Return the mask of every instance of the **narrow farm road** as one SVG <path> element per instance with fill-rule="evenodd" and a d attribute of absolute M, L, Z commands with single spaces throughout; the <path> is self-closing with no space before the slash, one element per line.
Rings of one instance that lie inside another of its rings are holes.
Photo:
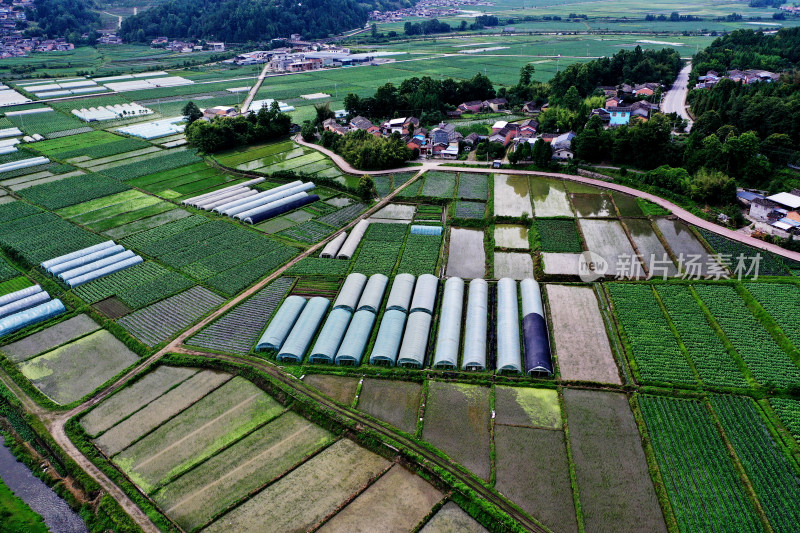
<path fill-rule="evenodd" d="M 269 64 L 265 64 L 260 75 L 259 75 L 250 91 L 242 104 L 241 110 L 247 110 L 258 92 L 263 82 L 267 75 L 268 65 Z"/>
<path fill-rule="evenodd" d="M 384 171 L 368 172 L 355 169 L 342 158 L 331 151 L 314 144 L 305 142 L 298 136 L 295 140 L 301 145 L 316 149 L 329 156 L 343 171 L 357 175 L 394 173 L 412 169 L 423 171 L 437 169 L 460 172 L 505 174 L 539 176 L 543 176 L 576 182 L 616 191 L 647 200 L 669 210 L 678 218 L 687 223 L 717 234 L 734 241 L 796 261 L 800 261 L 800 253 L 791 251 L 705 220 L 669 201 L 658 196 L 626 186 L 607 181 L 575 175 L 562 173 L 507 169 L 497 169 L 462 167 L 448 167 L 443 165 L 449 162 L 444 160 L 434 161 L 427 161 L 420 167 L 398 168 Z"/>
<path fill-rule="evenodd" d="M 689 60 L 681 70 L 672 86 L 664 96 L 661 106 L 662 112 L 667 113 L 676 113 L 682 118 L 688 121 L 686 132 L 688 133 L 691 129 L 693 122 L 686 109 L 686 102 L 688 91 L 689 76 L 692 66 Z"/>

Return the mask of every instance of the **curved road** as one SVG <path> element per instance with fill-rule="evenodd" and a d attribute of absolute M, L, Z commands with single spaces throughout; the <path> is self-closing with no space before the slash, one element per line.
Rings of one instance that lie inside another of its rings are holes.
<path fill-rule="evenodd" d="M 677 113 L 681 118 L 686 119 L 688 123 L 685 131 L 688 133 L 691 129 L 693 122 L 686 109 L 686 102 L 688 91 L 689 76 L 692 68 L 691 61 L 688 61 L 679 73 L 671 88 L 664 95 L 661 105 L 662 112 L 667 113 Z"/>

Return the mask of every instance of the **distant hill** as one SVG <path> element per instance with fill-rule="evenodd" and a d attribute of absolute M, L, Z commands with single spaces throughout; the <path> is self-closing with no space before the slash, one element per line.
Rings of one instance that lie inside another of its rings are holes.
<path fill-rule="evenodd" d="M 273 38 L 286 37 L 297 32 L 305 38 L 319 38 L 363 26 L 367 22 L 369 12 L 378 9 L 385 10 L 411 6 L 417 0 L 195 0 L 169 0 L 135 16 L 127 18 L 122 23 L 120 35 L 125 40 L 145 42 L 156 37 L 214 39 L 230 42 L 265 41 Z"/>

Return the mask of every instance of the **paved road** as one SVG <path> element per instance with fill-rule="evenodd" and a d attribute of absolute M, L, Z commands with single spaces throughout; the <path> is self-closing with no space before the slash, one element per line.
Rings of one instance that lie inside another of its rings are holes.
<path fill-rule="evenodd" d="M 680 219 L 687 223 L 764 251 L 768 251 L 780 256 L 800 262 L 800 253 L 794 252 L 713 223 L 696 216 L 688 211 L 673 203 L 658 196 L 629 187 L 611 182 L 575 175 L 561 173 L 503 169 L 496 169 L 460 167 L 442 167 L 449 161 L 439 160 L 428 160 L 419 167 L 401 168 L 381 171 L 369 172 L 355 169 L 342 158 L 329 150 L 317 145 L 305 142 L 298 136 L 295 140 L 300 144 L 320 151 L 332 158 L 339 167 L 346 172 L 358 175 L 369 174 L 383 174 L 404 171 L 412 169 L 421 171 L 435 169 L 477 173 L 486 173 L 543 176 L 572 181 L 621 192 L 650 201 L 669 210 Z"/>
<path fill-rule="evenodd" d="M 676 113 L 681 117 L 688 121 L 686 132 L 688 133 L 691 129 L 693 122 L 686 109 L 686 100 L 688 93 L 688 88 L 689 76 L 692 66 L 690 60 L 679 73 L 673 85 L 664 96 L 661 106 L 663 113 Z"/>
<path fill-rule="evenodd" d="M 261 73 L 258 77 L 256 81 L 253 86 L 249 92 L 240 109 L 244 112 L 244 110 L 247 110 L 255 97 L 262 84 L 264 80 L 267 76 L 268 67 L 268 63 L 264 65 Z"/>

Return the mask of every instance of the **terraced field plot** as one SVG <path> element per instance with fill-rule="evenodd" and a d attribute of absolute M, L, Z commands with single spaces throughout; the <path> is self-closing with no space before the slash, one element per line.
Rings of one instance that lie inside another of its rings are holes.
<path fill-rule="evenodd" d="M 582 510 L 587 530 L 602 531 L 636 532 L 642 530 L 666 533 L 667 529 L 649 473 L 637 426 L 625 395 L 597 391 L 565 389 L 564 396 L 572 454 L 578 485 Z"/>
<path fill-rule="evenodd" d="M 578 219 L 581 228 L 587 249 L 603 258 L 608 266 L 608 276 L 615 276 L 624 275 L 627 279 L 644 276 L 644 271 L 627 236 L 620 223 L 615 220 Z"/>
<path fill-rule="evenodd" d="M 494 215 L 499 216 L 521 217 L 524 213 L 529 216 L 533 215 L 529 185 L 529 179 L 525 176 L 494 175 Z"/>
<path fill-rule="evenodd" d="M 519 280 L 534 277 L 533 268 L 533 261 L 531 255 L 527 253 L 499 252 L 494 252 L 494 263 L 493 276 L 495 279 L 508 278 Z"/>
<path fill-rule="evenodd" d="M 716 260 L 707 251 L 702 244 L 685 224 L 676 220 L 656 219 L 656 223 L 676 258 L 678 258 L 679 267 L 693 276 L 700 275 L 706 275 L 717 271 L 721 268 Z"/>
<path fill-rule="evenodd" d="M 471 279 L 479 278 L 483 279 L 486 272 L 486 263 L 484 243 L 484 232 L 478 229 L 458 228 L 452 227 L 450 231 L 447 268 L 446 272 L 448 276 L 456 276 Z"/>
<path fill-rule="evenodd" d="M 420 383 L 390 380 L 372 379 L 366 378 L 363 383 L 358 402 L 357 408 L 408 433 L 414 434 L 417 425 L 422 387 Z"/>
<path fill-rule="evenodd" d="M 287 475 L 258 493 L 241 505 L 222 516 L 204 530 L 209 533 L 253 530 L 267 524 L 276 531 L 307 530 L 334 511 L 372 478 L 384 471 L 392 464 L 387 460 L 358 446 L 351 441 L 342 439 L 297 468 Z"/>
<path fill-rule="evenodd" d="M 20 340 L 2 347 L 0 349 L 11 361 L 18 363 L 98 330 L 100 326 L 87 315 L 81 314 L 61 322 L 34 334 L 28 336 Z"/>
<path fill-rule="evenodd" d="M 457 533 L 487 533 L 488 531 L 464 511 L 453 502 L 447 502 L 422 528 L 419 533 L 443 533 L 448 532 Z"/>
<path fill-rule="evenodd" d="M 79 400 L 138 360 L 138 356 L 126 347 L 110 333 L 104 330 L 101 330 L 19 364 L 20 371 L 44 394 L 56 402 L 63 405 Z"/>
<path fill-rule="evenodd" d="M 320 374 L 310 374 L 305 377 L 303 381 L 309 385 L 315 388 L 325 395 L 345 405 L 349 405 L 353 402 L 358 384 L 358 379 L 351 377 Z"/>
<path fill-rule="evenodd" d="M 606 194 L 599 194 L 573 193 L 571 196 L 571 201 L 578 217 L 588 218 L 607 217 L 616 217 L 617 215 L 615 208 L 610 196 Z"/>
<path fill-rule="evenodd" d="M 550 389 L 538 389 L 527 387 L 516 387 L 496 386 L 495 391 L 495 407 L 496 413 L 495 424 L 500 424 L 517 426 L 538 427 L 553 429 L 562 429 L 561 410 L 559 404 L 557 391 Z"/>
<path fill-rule="evenodd" d="M 651 277 L 657 279 L 662 279 L 677 276 L 679 272 L 654 230 L 649 221 L 645 219 L 624 219 L 623 222 L 628 229 L 632 239 L 642 257 Z"/>
<path fill-rule="evenodd" d="M 194 466 L 199 464 L 225 446 L 233 442 L 282 412 L 283 407 L 248 381 L 237 377 L 197 402 L 115 456 L 113 461 L 141 487 L 149 492 L 161 484 L 184 473 Z"/>
<path fill-rule="evenodd" d="M 546 290 L 550 307 L 550 315 L 559 369 L 562 379 L 571 380 L 621 384 L 620 378 L 594 291 L 591 287 L 546 284 Z"/>
<path fill-rule="evenodd" d="M 490 475 L 490 429 L 489 388 L 472 385 L 455 384 L 431 381 L 424 414 L 422 438 L 445 452 L 450 457 L 480 477 L 488 480 Z"/>
<path fill-rule="evenodd" d="M 499 224 L 495 226 L 494 237 L 496 248 L 519 249 L 525 250 L 529 249 L 528 228 L 523 226 L 503 224 Z"/>
<path fill-rule="evenodd" d="M 564 182 L 560 180 L 538 177 L 530 178 L 530 185 L 535 214 L 537 218 L 542 217 L 554 217 L 558 216 L 573 217 L 573 212 L 564 186 Z"/>

